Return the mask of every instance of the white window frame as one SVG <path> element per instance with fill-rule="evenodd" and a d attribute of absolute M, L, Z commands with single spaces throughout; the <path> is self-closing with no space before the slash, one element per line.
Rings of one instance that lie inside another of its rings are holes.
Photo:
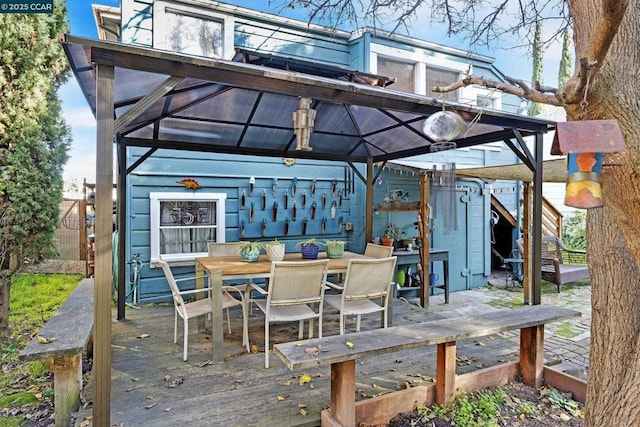
<path fill-rule="evenodd" d="M 216 203 L 216 218 L 215 225 L 211 226 L 217 229 L 216 234 L 219 238 L 218 242 L 225 242 L 225 231 L 226 193 L 200 193 L 157 192 L 153 192 L 149 194 L 150 204 L 150 235 L 151 263 L 157 263 L 160 259 L 160 208 L 161 202 L 169 202 L 173 201 L 182 202 L 187 201 L 210 202 Z M 207 256 L 207 252 L 195 253 L 173 254 L 162 255 L 162 260 L 169 262 L 193 261 L 198 257 Z"/>
<path fill-rule="evenodd" d="M 221 59 L 230 59 L 234 53 L 234 33 L 235 21 L 233 16 L 220 13 L 212 10 L 164 1 L 157 1 L 154 3 L 153 44 L 154 48 L 165 50 L 169 50 L 165 43 L 167 26 L 167 8 L 170 13 L 183 14 L 193 17 L 222 23 L 223 31 L 223 42 Z"/>

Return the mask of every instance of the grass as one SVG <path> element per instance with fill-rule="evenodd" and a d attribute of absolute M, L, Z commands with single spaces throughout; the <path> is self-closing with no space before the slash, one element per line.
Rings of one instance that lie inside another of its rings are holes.
<path fill-rule="evenodd" d="M 0 345 L 0 362 L 2 366 L 0 373 L 0 424 L 4 426 L 22 426 L 27 422 L 25 415 L 32 411 L 34 407 L 45 402 L 51 403 L 53 399 L 52 379 L 46 363 L 40 361 L 21 363 L 18 359 L 19 351 L 26 346 L 45 323 L 57 310 L 81 281 L 81 275 L 57 274 L 23 274 L 15 278 L 11 286 L 9 326 L 12 332 L 11 344 L 7 346 Z"/>

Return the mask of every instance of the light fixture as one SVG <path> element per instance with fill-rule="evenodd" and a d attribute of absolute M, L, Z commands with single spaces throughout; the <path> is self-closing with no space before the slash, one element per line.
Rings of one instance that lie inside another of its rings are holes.
<path fill-rule="evenodd" d="M 295 132 L 297 144 L 296 150 L 311 151 L 313 148 L 309 146 L 310 137 L 314 127 L 315 122 L 316 110 L 311 109 L 310 106 L 313 99 L 306 97 L 299 97 L 298 109 L 292 114 L 294 132 Z"/>
<path fill-rule="evenodd" d="M 436 142 L 431 145 L 431 151 L 439 151 L 456 148 L 456 144 L 450 141 L 458 137 L 464 131 L 465 123 L 461 116 L 454 112 L 442 110 L 431 115 L 425 120 L 423 127 L 423 132 L 430 138 Z"/>

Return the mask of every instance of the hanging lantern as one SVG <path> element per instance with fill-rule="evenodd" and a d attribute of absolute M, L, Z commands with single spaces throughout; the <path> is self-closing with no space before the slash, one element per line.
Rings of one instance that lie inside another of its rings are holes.
<path fill-rule="evenodd" d="M 585 209 L 600 207 L 603 203 L 601 187 L 601 176 L 604 152 L 620 152 L 625 150 L 624 141 L 617 120 L 583 120 L 581 121 L 561 122 L 557 123 L 557 128 L 551 149 L 551 154 L 558 155 L 567 153 L 567 170 L 568 174 L 566 188 L 565 205 Z"/>
<path fill-rule="evenodd" d="M 454 112 L 450 111 L 439 111 L 429 116 L 425 121 L 423 127 L 423 131 L 430 139 L 434 140 L 436 146 L 442 145 L 449 149 L 451 148 L 455 148 L 455 143 L 451 143 L 450 141 L 458 137 L 465 129 L 465 123 L 461 116 Z"/>

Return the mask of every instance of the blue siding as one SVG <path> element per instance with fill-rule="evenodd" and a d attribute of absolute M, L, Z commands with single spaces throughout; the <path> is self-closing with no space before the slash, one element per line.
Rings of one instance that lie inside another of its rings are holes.
<path fill-rule="evenodd" d="M 128 211 L 127 216 L 130 235 L 128 259 L 132 253 L 141 253 L 143 262 L 148 265 L 150 257 L 150 211 L 149 192 L 174 192 L 191 191 L 176 182 L 184 178 L 194 178 L 204 187 L 197 192 L 226 193 L 226 241 L 240 241 L 240 222 L 245 221 L 245 240 L 262 240 L 269 241 L 277 238 L 285 243 L 287 252 L 297 252 L 296 243 L 314 235 L 321 240 L 336 239 L 349 241 L 345 249 L 362 252 L 361 231 L 364 227 L 362 195 L 362 183 L 356 183 L 356 194 L 345 195 L 342 199 L 342 207 L 337 209 L 336 217 L 332 219 L 330 213 L 331 201 L 338 201 L 338 196 L 331 197 L 332 181 L 336 181 L 338 191 L 344 188 L 345 164 L 341 162 L 324 162 L 299 160 L 291 167 L 285 166 L 281 159 L 196 153 L 159 150 L 129 175 Z M 155 272 L 142 272 L 142 298 L 146 298 L 166 289 L 166 283 L 154 280 Z M 253 197 L 247 197 L 246 210 L 240 209 L 239 197 L 243 188 L 248 190 L 250 176 L 256 179 Z M 290 196 L 289 208 L 284 210 L 284 191 L 290 190 L 294 178 L 298 181 L 296 197 Z M 338 220 L 354 223 L 354 233 L 346 233 L 344 225 L 339 233 Z M 255 202 L 255 220 L 252 225 L 247 218 L 250 201 Z M 291 218 L 289 236 L 283 236 L 283 221 L 287 215 Z M 130 149 L 129 165 L 146 150 Z M 298 216 L 296 222 L 290 217 L 294 199 L 298 208 Z M 278 200 L 277 222 L 272 221 L 273 200 Z M 308 217 L 307 235 L 302 236 L 301 225 L 303 217 Z M 316 179 L 316 195 L 313 199 L 310 194 L 311 179 Z M 316 200 L 316 220 L 310 218 L 311 202 Z M 262 211 L 261 200 L 263 189 L 267 195 L 267 207 Z M 307 205 L 304 210 L 301 205 L 301 194 L 307 190 Z M 267 235 L 262 237 L 261 228 L 263 217 L 267 222 Z M 272 196 L 273 177 L 277 177 L 277 197 Z M 322 219 L 326 218 L 326 234 L 321 233 Z M 326 207 L 322 210 L 322 197 L 325 193 L 327 201 Z M 188 267 L 178 272 L 193 272 L 193 267 Z"/>

